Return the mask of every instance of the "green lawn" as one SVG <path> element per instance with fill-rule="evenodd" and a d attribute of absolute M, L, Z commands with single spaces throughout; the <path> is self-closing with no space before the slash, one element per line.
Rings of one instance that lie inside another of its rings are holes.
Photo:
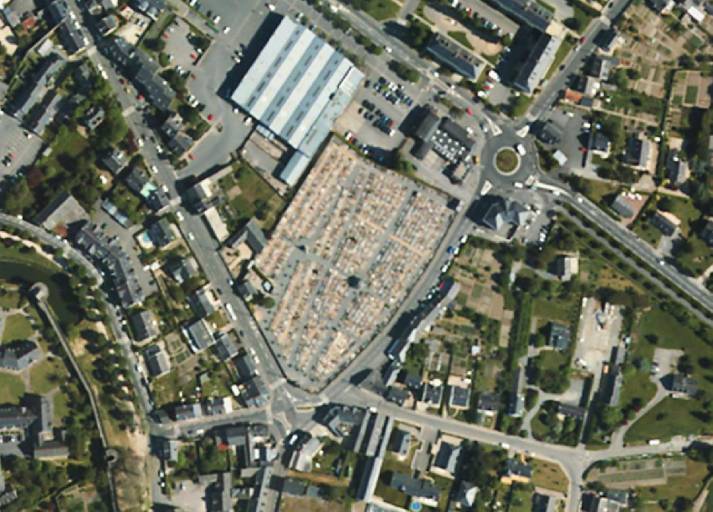
<path fill-rule="evenodd" d="M 705 463 L 690 460 L 686 460 L 687 472 L 684 476 L 671 476 L 665 485 L 657 486 L 649 486 L 636 488 L 640 498 L 640 502 L 657 502 L 660 500 L 668 500 L 671 504 L 679 496 L 694 499 L 700 490 L 704 480 L 708 472 Z M 644 510 L 665 510 L 657 507 Z M 702 510 L 711 510 L 704 507 Z"/>
<path fill-rule="evenodd" d="M 225 208 L 229 227 L 232 231 L 238 225 L 255 216 L 258 222 L 264 230 L 270 231 L 277 221 L 280 214 L 285 206 L 285 202 L 263 178 L 256 171 L 246 164 L 238 164 L 234 173 L 219 181 L 222 190 L 226 191 L 237 185 L 241 192 L 230 200 Z"/>
<path fill-rule="evenodd" d="M 710 346 L 685 325 L 681 325 L 674 317 L 660 309 L 653 309 L 643 315 L 636 329 L 637 340 L 632 349 L 632 356 L 651 360 L 656 347 L 678 349 L 684 350 L 689 357 L 693 368 L 692 375 L 703 392 L 708 394 L 713 393 L 713 382 L 711 382 L 711 370 L 703 367 L 709 365 L 711 350 Z M 699 434 L 713 431 L 713 426 L 700 415 L 704 405 L 698 400 L 666 398 L 634 424 L 627 433 L 626 441 L 633 443 L 641 442 L 651 439 L 668 439 L 675 435 Z"/>
<path fill-rule="evenodd" d="M 451 38 L 455 40 L 468 49 L 473 50 L 473 47 L 469 41 L 465 32 L 461 31 L 449 31 L 448 34 Z"/>
<path fill-rule="evenodd" d="M 4 293 L 0 297 L 0 308 L 8 309 L 12 309 L 18 307 L 20 300 L 20 296 L 17 291 L 6 288 L 7 284 L 3 282 L 0 282 L 0 289 Z"/>
<path fill-rule="evenodd" d="M 571 294 L 567 297 L 570 300 L 537 298 L 533 302 L 533 315 L 537 317 L 568 324 L 578 317 L 580 306 L 579 296 L 575 294 Z"/>
<path fill-rule="evenodd" d="M 30 380 L 32 391 L 39 394 L 45 394 L 58 386 L 61 382 L 67 378 L 66 370 L 61 360 L 57 358 L 47 358 L 37 363 L 30 369 Z"/>
<path fill-rule="evenodd" d="M 634 368 L 630 368 L 625 371 L 624 376 L 624 382 L 622 388 L 620 399 L 620 403 L 624 408 L 634 400 L 640 400 L 644 405 L 650 401 L 654 396 L 656 392 L 656 386 L 652 381 L 648 373 L 644 371 L 639 371 Z"/>
<path fill-rule="evenodd" d="M 0 404 L 17 404 L 25 392 L 25 387 L 21 379 L 17 376 L 6 373 L 0 372 Z"/>
<path fill-rule="evenodd" d="M 391 0 L 363 0 L 358 3 L 357 7 L 365 12 L 378 21 L 382 21 L 390 18 L 394 18 L 399 14 L 400 6 Z"/>
<path fill-rule="evenodd" d="M 59 392 L 54 395 L 53 399 L 54 409 L 53 411 L 54 415 L 54 421 L 55 425 L 61 425 L 65 417 L 67 417 L 69 413 L 69 409 L 68 398 L 66 394 L 62 392 Z"/>
<path fill-rule="evenodd" d="M 5 319 L 4 328 L 2 335 L 2 341 L 6 342 L 14 340 L 23 340 L 28 338 L 32 335 L 34 331 L 29 321 L 25 315 L 21 313 L 17 313 L 9 316 Z"/>
<path fill-rule="evenodd" d="M 697 86 L 693 86 L 692 85 L 686 87 L 685 98 L 686 103 L 691 104 L 692 104 L 696 103 L 698 96 L 698 88 Z"/>

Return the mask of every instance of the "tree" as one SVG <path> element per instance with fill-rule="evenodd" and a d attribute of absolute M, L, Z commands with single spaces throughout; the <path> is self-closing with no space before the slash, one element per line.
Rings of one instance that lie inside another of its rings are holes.
<path fill-rule="evenodd" d="M 417 70 L 406 64 L 395 60 L 391 60 L 388 65 L 391 70 L 401 79 L 409 82 L 414 83 L 418 82 L 420 78 L 420 75 Z"/>
<path fill-rule="evenodd" d="M 617 69 L 612 77 L 611 81 L 620 89 L 624 90 L 628 88 L 628 77 L 626 71 L 623 69 Z"/>

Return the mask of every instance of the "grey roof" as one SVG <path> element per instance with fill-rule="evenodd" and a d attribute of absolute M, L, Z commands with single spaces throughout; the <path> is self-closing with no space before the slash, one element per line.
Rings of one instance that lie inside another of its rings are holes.
<path fill-rule="evenodd" d="M 571 343 L 571 332 L 569 326 L 559 323 L 551 322 L 549 325 L 549 331 L 548 344 L 558 350 L 566 350 Z"/>
<path fill-rule="evenodd" d="M 264 249 L 268 242 L 266 237 L 255 218 L 251 218 L 248 222 L 229 239 L 226 243 L 229 247 L 234 247 L 239 244 L 244 242 L 248 245 L 255 255 L 259 254 Z"/>
<path fill-rule="evenodd" d="M 611 205 L 612 209 L 618 213 L 623 217 L 631 217 L 635 214 L 631 207 L 626 200 L 624 193 L 620 193 L 615 199 Z"/>
<path fill-rule="evenodd" d="M 534 29 L 544 32 L 548 27 L 553 16 L 552 12 L 546 9 L 533 0 L 499 0 L 495 6 L 517 21 L 525 24 Z"/>
<path fill-rule="evenodd" d="M 211 314 L 215 311 L 215 306 L 209 296 L 210 292 L 208 286 L 205 286 L 193 293 L 189 298 L 189 303 L 195 314 L 202 318 Z"/>
<path fill-rule="evenodd" d="M 686 394 L 690 396 L 695 396 L 698 392 L 698 385 L 696 380 L 680 373 L 675 373 L 671 379 L 670 387 L 672 391 Z"/>
<path fill-rule="evenodd" d="M 65 458 L 69 457 L 69 447 L 57 439 L 43 442 L 33 448 L 33 456 L 37 459 L 50 459 Z"/>
<path fill-rule="evenodd" d="M 167 273 L 180 284 L 189 279 L 198 275 L 199 271 L 196 261 L 193 257 L 186 257 L 188 258 L 172 260 L 165 267 Z"/>
<path fill-rule="evenodd" d="M 385 398 L 389 401 L 396 403 L 398 405 L 403 405 L 403 404 L 409 396 L 409 392 L 405 389 L 391 386 L 387 390 Z"/>
<path fill-rule="evenodd" d="M 415 136 L 423 141 L 430 141 L 438 127 L 440 120 L 439 116 L 429 108 L 426 112 L 415 132 Z"/>
<path fill-rule="evenodd" d="M 215 340 L 211 333 L 205 320 L 199 319 L 184 328 L 196 351 L 199 352 L 207 348 L 213 344 Z"/>
<path fill-rule="evenodd" d="M 144 354 L 149 373 L 153 377 L 160 376 L 170 371 L 171 367 L 169 358 L 165 351 L 157 345 L 153 345 L 147 349 Z"/>
<path fill-rule="evenodd" d="M 532 474 L 532 468 L 531 466 L 516 459 L 508 459 L 506 463 L 506 471 L 509 476 L 518 476 L 527 478 L 531 478 Z"/>
<path fill-rule="evenodd" d="M 216 354 L 221 360 L 226 361 L 236 356 L 240 350 L 236 335 L 232 331 L 228 333 L 221 333 L 216 336 L 216 342 L 214 349 Z"/>
<path fill-rule="evenodd" d="M 89 219 L 89 215 L 72 195 L 66 191 L 58 195 L 43 208 L 34 219 L 34 223 L 40 225 L 50 231 L 54 230 L 59 224 L 68 227 L 73 224 L 82 222 Z"/>
<path fill-rule="evenodd" d="M 439 490 L 432 482 L 421 479 L 417 479 L 403 473 L 393 472 L 391 478 L 389 485 L 394 488 L 413 498 L 423 498 L 438 501 L 440 494 Z"/>
<path fill-rule="evenodd" d="M 675 233 L 678 226 L 669 216 L 662 214 L 662 212 L 656 211 L 651 217 L 651 223 L 658 229 L 666 236 L 671 236 Z M 668 215 L 673 215 L 669 213 Z"/>
<path fill-rule="evenodd" d="M 638 167 L 644 167 L 647 163 L 650 157 L 652 149 L 651 142 L 644 138 L 642 138 L 637 135 L 632 135 L 627 140 L 626 150 L 624 156 L 624 160 L 627 164 Z"/>
<path fill-rule="evenodd" d="M 14 341 L 3 343 L 0 347 L 0 368 L 16 371 L 20 371 L 26 368 L 31 364 L 36 361 L 42 356 L 42 352 L 34 341 L 24 340 L 14 340 Z"/>
<path fill-rule="evenodd" d="M 690 169 L 687 162 L 681 158 L 679 152 L 675 150 L 671 150 L 668 154 L 665 163 L 668 176 L 671 181 L 676 185 L 681 185 L 690 177 Z"/>
<path fill-rule="evenodd" d="M 68 12 L 68 6 L 65 0 L 55 0 L 47 6 L 46 11 L 50 22 L 56 25 L 62 22 L 67 18 Z"/>
<path fill-rule="evenodd" d="M 358 407 L 352 407 L 344 405 L 333 405 L 323 418 L 323 422 L 330 430 L 334 434 L 339 437 L 345 437 L 349 435 L 353 428 L 361 424 L 365 414 L 365 409 Z"/>
<path fill-rule="evenodd" d="M 101 164 L 113 174 L 116 175 L 122 170 L 123 170 L 128 163 L 127 160 L 127 156 L 125 152 L 116 148 L 114 148 L 106 154 L 100 161 Z"/>
<path fill-rule="evenodd" d="M 402 455 L 406 455 L 409 449 L 411 441 L 411 434 L 406 431 L 398 429 L 394 429 L 389 445 L 389 449 Z"/>
<path fill-rule="evenodd" d="M 167 140 L 166 144 L 169 150 L 179 156 L 181 156 L 192 147 L 194 142 L 193 138 L 182 132 L 178 132 L 172 137 Z"/>
<path fill-rule="evenodd" d="M 60 41 L 67 52 L 71 55 L 83 49 L 87 46 L 88 41 L 77 21 L 67 20 L 58 28 L 58 34 Z"/>
<path fill-rule="evenodd" d="M 247 407 L 258 407 L 263 405 L 267 399 L 268 395 L 268 389 L 261 377 L 257 376 L 254 376 L 240 385 L 240 398 Z"/>
<path fill-rule="evenodd" d="M 13 405 L 0 405 L 0 430 L 10 430 L 14 429 L 23 430 L 27 429 L 38 417 L 26 407 Z"/>
<path fill-rule="evenodd" d="M 163 217 L 148 226 L 147 231 L 149 236 L 154 244 L 158 248 L 162 248 L 169 244 L 175 240 L 175 234 L 171 228 L 171 224 L 167 217 Z"/>
<path fill-rule="evenodd" d="M 52 96 L 52 98 L 46 106 L 42 110 L 39 117 L 26 125 L 38 134 L 42 135 L 47 126 L 53 121 L 59 110 L 60 104 L 63 100 L 63 96 L 58 94 Z"/>
<path fill-rule="evenodd" d="M 604 153 L 608 153 L 611 147 L 611 143 L 609 139 L 602 132 L 598 131 L 593 131 L 591 137 L 591 149 L 594 151 L 599 151 Z"/>
<path fill-rule="evenodd" d="M 130 321 L 132 331 L 136 340 L 141 341 L 155 336 L 159 334 L 158 325 L 155 317 L 151 311 L 147 310 L 143 310 L 134 313 L 129 318 L 129 323 Z"/>
<path fill-rule="evenodd" d="M 112 14 L 108 14 L 108 15 L 100 19 L 97 23 L 99 30 L 105 35 L 113 30 L 118 27 L 119 21 L 116 15 Z"/>
<path fill-rule="evenodd" d="M 446 442 L 441 442 L 437 453 L 436 454 L 432 465 L 446 471 L 452 475 L 455 474 L 456 469 L 461 450 L 461 446 L 456 446 Z"/>
<path fill-rule="evenodd" d="M 197 402 L 195 403 L 178 404 L 174 406 L 174 416 L 177 421 L 202 417 L 203 415 L 202 409 L 200 403 Z"/>
<path fill-rule="evenodd" d="M 254 364 L 251 358 L 248 354 L 244 354 L 239 357 L 234 362 L 238 376 L 238 380 L 249 380 L 256 373 Z"/>
<path fill-rule="evenodd" d="M 528 213 L 520 203 L 495 195 L 487 195 L 473 203 L 468 214 L 476 223 L 497 231 L 507 224 L 511 224 L 517 226 L 521 225 Z"/>
<path fill-rule="evenodd" d="M 488 411 L 495 412 L 499 410 L 501 406 L 500 398 L 496 393 L 485 392 L 480 394 L 478 401 L 477 409 L 480 411 Z"/>
<path fill-rule="evenodd" d="M 442 400 L 443 392 L 443 386 L 435 386 L 427 382 L 421 389 L 420 401 L 435 407 L 439 406 Z"/>
<path fill-rule="evenodd" d="M 555 59 L 556 54 L 562 41 L 560 38 L 543 33 L 538 39 L 533 48 L 514 81 L 515 86 L 528 93 L 532 93 L 544 78 Z"/>
<path fill-rule="evenodd" d="M 586 414 L 586 409 L 578 406 L 569 404 L 559 403 L 558 406 L 558 413 L 562 414 L 566 416 L 571 417 L 578 419 L 583 419 Z"/>
<path fill-rule="evenodd" d="M 279 177 L 289 184 L 294 185 L 329 132 L 334 121 L 344 110 L 354 94 L 363 75 L 351 62 L 311 31 L 287 17 L 281 17 L 279 24 L 233 93 L 231 99 L 270 131 L 299 153 Z"/>
<path fill-rule="evenodd" d="M 96 261 L 108 271 L 117 294 L 123 306 L 128 308 L 142 302 L 144 298 L 144 294 L 136 276 L 130 258 L 117 243 L 106 238 L 98 227 L 88 223 L 82 226 L 74 238 L 74 243 L 84 253 Z"/>
<path fill-rule="evenodd" d="M 471 393 L 471 387 L 450 386 L 449 406 L 454 407 L 465 408 L 469 406 Z"/>
<path fill-rule="evenodd" d="M 437 61 L 463 76 L 469 79 L 476 79 L 479 75 L 483 68 L 483 64 L 471 53 L 467 51 L 450 39 L 439 34 L 435 33 L 429 42 L 426 48 L 426 52 L 430 54 Z"/>
<path fill-rule="evenodd" d="M 131 226 L 131 222 L 127 215 L 123 212 L 112 202 L 108 198 L 102 199 L 101 206 L 102 210 L 108 214 L 118 223 L 123 227 L 127 228 Z"/>
<path fill-rule="evenodd" d="M 64 66 L 65 61 L 59 57 L 56 53 L 51 53 L 38 64 L 24 83 L 30 86 L 20 88 L 9 107 L 9 112 L 20 121 L 31 111 L 34 106 L 40 103 L 54 83 L 54 78 Z"/>

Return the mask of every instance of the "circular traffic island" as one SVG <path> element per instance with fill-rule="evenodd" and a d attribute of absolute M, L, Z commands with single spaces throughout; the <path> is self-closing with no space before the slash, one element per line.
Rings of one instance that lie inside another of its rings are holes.
<path fill-rule="evenodd" d="M 514 174 L 519 169 L 520 163 L 520 158 L 516 151 L 510 148 L 506 147 L 501 149 L 496 153 L 494 165 L 497 171 L 502 174 L 507 175 Z"/>

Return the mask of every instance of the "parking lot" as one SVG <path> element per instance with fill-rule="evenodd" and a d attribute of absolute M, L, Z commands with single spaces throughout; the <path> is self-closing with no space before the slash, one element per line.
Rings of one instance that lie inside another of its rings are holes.
<path fill-rule="evenodd" d="M 38 136 L 31 134 L 27 137 L 24 133 L 29 133 L 22 128 L 17 120 L 0 111 L 0 132 L 2 135 L 0 142 L 0 177 L 2 177 L 16 173 L 19 169 L 32 163 L 36 156 L 42 145 L 42 141 Z"/>
<path fill-rule="evenodd" d="M 186 22 L 180 18 L 176 18 L 169 26 L 164 33 L 163 37 L 166 43 L 165 51 L 171 58 L 171 66 L 180 66 L 184 69 L 189 69 L 197 56 L 196 50 L 190 42 L 189 37 L 191 33 L 190 28 Z"/>

